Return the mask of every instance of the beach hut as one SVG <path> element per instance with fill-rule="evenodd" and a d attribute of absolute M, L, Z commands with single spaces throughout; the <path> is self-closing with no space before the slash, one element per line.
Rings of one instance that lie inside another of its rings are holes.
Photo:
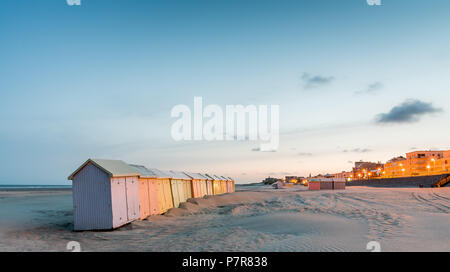
<path fill-rule="evenodd" d="M 192 192 L 192 197 L 195 198 L 200 198 L 206 195 L 207 195 L 207 178 L 199 173 L 194 173 L 184 172 L 184 174 L 191 178 Z"/>
<path fill-rule="evenodd" d="M 205 177 L 207 186 L 207 195 L 214 195 L 213 188 L 213 183 L 214 177 L 213 179 L 210 175 L 206 174 L 201 174 Z"/>
<path fill-rule="evenodd" d="M 308 180 L 308 184 L 309 190 L 320 190 L 321 188 L 321 182 L 318 180 Z"/>
<path fill-rule="evenodd" d="M 220 182 L 221 186 L 222 194 L 228 193 L 227 186 L 228 179 L 227 178 L 223 176 L 219 176 L 221 179 L 221 184 Z"/>
<path fill-rule="evenodd" d="M 222 194 L 221 179 L 221 178 L 215 175 L 209 175 L 213 180 L 212 179 L 213 190 L 213 194 L 215 195 Z"/>
<path fill-rule="evenodd" d="M 73 202 L 74 210 L 74 230 L 104 230 L 117 228 L 140 218 L 139 201 L 139 187 L 138 178 L 140 173 L 134 168 L 122 161 L 118 160 L 89 159 L 84 163 L 67 178 L 72 181 Z"/>
<path fill-rule="evenodd" d="M 192 198 L 192 191 L 191 178 L 185 174 L 181 172 L 175 171 L 167 171 L 167 172 L 170 176 L 170 178 L 174 207 L 179 207 L 180 203 L 185 202 L 188 200 L 186 199 Z"/>
<path fill-rule="evenodd" d="M 170 177 L 171 175 L 165 172 L 155 168 L 148 169 L 155 174 L 156 178 L 158 197 L 158 202 L 159 214 L 163 214 L 164 213 L 171 208 L 175 207 L 174 206 L 172 194 L 171 184 Z"/>
<path fill-rule="evenodd" d="M 215 194 L 224 194 L 223 185 L 223 178 L 217 175 L 214 175 L 214 179 L 213 184 L 215 186 L 214 191 L 215 189 Z"/>
<path fill-rule="evenodd" d="M 160 213 L 159 205 L 158 192 L 157 175 L 153 172 L 144 166 L 140 165 L 129 165 L 137 170 L 140 174 L 139 181 L 139 189 L 140 211 L 140 219 L 142 220 L 146 218 L 151 215 L 155 215 Z"/>
<path fill-rule="evenodd" d="M 231 177 L 226 177 L 227 179 L 227 192 L 230 193 L 234 192 L 234 183 L 233 179 L 229 178 Z"/>
<path fill-rule="evenodd" d="M 333 188 L 333 179 L 321 179 L 320 182 L 320 190 L 332 190 Z"/>
<path fill-rule="evenodd" d="M 203 178 L 200 183 L 201 187 L 201 189 L 202 197 L 206 195 L 208 195 L 208 185 L 207 187 L 208 178 L 200 174 Z"/>
<path fill-rule="evenodd" d="M 345 179 L 334 179 L 333 182 L 333 189 L 336 190 L 344 190 L 346 185 L 346 183 Z"/>
<path fill-rule="evenodd" d="M 233 179 L 230 177 L 232 184 L 232 191 L 235 192 L 235 183 L 234 179 Z"/>

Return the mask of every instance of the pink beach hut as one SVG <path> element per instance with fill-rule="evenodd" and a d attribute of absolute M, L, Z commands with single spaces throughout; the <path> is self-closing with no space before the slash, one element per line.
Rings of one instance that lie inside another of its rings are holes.
<path fill-rule="evenodd" d="M 157 174 L 152 171 L 141 165 L 129 165 L 138 171 L 140 173 L 139 182 L 139 189 L 140 211 L 140 219 L 142 220 L 146 218 L 151 215 L 155 215 L 159 214 L 159 207 L 158 186 Z"/>
<path fill-rule="evenodd" d="M 207 195 L 207 178 L 204 176 L 198 173 L 196 173 L 184 172 L 184 174 L 191 178 L 192 188 L 192 197 L 195 198 L 200 198 L 206 195 Z"/>

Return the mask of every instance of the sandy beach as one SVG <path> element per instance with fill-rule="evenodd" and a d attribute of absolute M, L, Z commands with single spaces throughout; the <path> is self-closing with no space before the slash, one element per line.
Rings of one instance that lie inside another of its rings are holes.
<path fill-rule="evenodd" d="M 71 241 L 79 242 L 83 251 L 351 251 L 366 251 L 368 241 L 378 241 L 382 251 L 450 251 L 450 188 L 385 188 L 349 187 L 344 191 L 308 191 L 302 185 L 276 191 L 269 186 L 256 185 L 251 186 L 236 186 L 236 193 L 189 200 L 179 208 L 170 210 L 166 215 L 153 216 L 143 221 L 134 222 L 117 230 L 102 232 L 73 232 L 72 194 L 68 189 L 0 191 L 0 251 L 66 251 L 66 244 Z"/>

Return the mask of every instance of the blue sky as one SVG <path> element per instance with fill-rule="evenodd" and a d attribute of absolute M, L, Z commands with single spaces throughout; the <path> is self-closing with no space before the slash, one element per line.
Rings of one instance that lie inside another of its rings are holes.
<path fill-rule="evenodd" d="M 449 149 L 449 108 L 450 34 L 450 1 L 382 0 L 382 6 L 368 6 L 365 0 L 238 0 L 178 0 L 124 1 L 82 0 L 82 6 L 68 6 L 65 0 L 5 0 L 0 9 L 0 147 L 0 184 L 67 184 L 66 178 L 75 168 L 89 157 L 119 159 L 158 168 L 208 172 L 232 176 L 240 182 L 260 181 L 264 176 L 303 175 L 349 170 L 355 160 L 385 161 L 414 149 Z M 174 142 L 170 136 L 170 128 L 174 121 L 169 112 L 177 103 L 192 106 L 194 96 L 202 96 L 204 104 L 269 104 L 280 104 L 280 146 L 278 152 L 256 152 L 257 142 Z M 396 122 L 379 122 L 381 113 L 389 114 L 395 106 L 409 114 L 415 114 L 413 119 Z"/>

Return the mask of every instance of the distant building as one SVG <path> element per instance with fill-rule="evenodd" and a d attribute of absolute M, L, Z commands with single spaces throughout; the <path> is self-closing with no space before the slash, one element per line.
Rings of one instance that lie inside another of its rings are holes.
<path fill-rule="evenodd" d="M 351 171 L 343 171 L 340 173 L 333 174 L 333 178 L 342 178 L 346 179 L 346 180 L 354 178 L 353 177 L 353 172 Z"/>
<path fill-rule="evenodd" d="M 297 183 L 301 182 L 304 178 L 305 177 L 295 176 L 286 176 L 285 178 L 285 182 L 292 183 L 296 184 Z"/>
<path fill-rule="evenodd" d="M 265 178 L 262 182 L 264 184 L 273 184 L 279 181 L 282 181 L 282 179 L 270 177 Z"/>
<path fill-rule="evenodd" d="M 441 174 L 450 173 L 450 151 L 435 151 L 432 150 L 428 151 L 416 151 L 407 153 L 406 157 L 399 157 L 389 160 L 384 166 L 385 170 L 383 176 L 387 178 L 400 177 L 414 176 L 429 175 L 436 175 Z"/>
<path fill-rule="evenodd" d="M 380 176 L 382 174 L 384 166 L 385 165 L 380 162 L 376 162 L 378 163 L 373 162 L 369 162 L 359 161 L 360 162 L 355 162 L 355 166 L 353 167 L 352 174 L 354 179 L 368 179 Z"/>
<path fill-rule="evenodd" d="M 344 178 L 348 180 L 368 179 L 379 178 L 390 178 L 416 176 L 431 175 L 450 174 L 450 150 L 441 151 L 437 150 L 430 150 L 428 151 L 417 151 L 406 153 L 406 157 L 402 156 L 394 157 L 385 163 L 377 162 L 378 163 L 361 161 L 356 162 L 352 170 L 348 172 L 344 171 L 339 173 L 333 174 L 332 177 L 339 178 Z M 318 175 L 317 178 L 324 178 L 329 176 L 328 174 L 326 175 Z"/>
<path fill-rule="evenodd" d="M 314 178 L 320 178 L 318 179 L 323 178 L 332 178 L 335 176 L 332 174 L 328 174 L 322 175 L 324 174 L 319 174 L 313 177 Z"/>

